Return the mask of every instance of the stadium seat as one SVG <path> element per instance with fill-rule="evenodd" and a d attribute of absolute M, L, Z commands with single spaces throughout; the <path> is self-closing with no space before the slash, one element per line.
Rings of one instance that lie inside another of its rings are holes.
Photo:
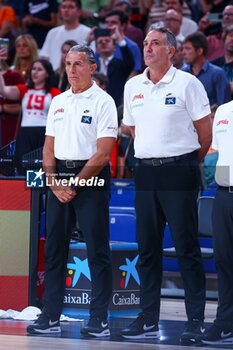
<path fill-rule="evenodd" d="M 110 212 L 110 239 L 111 241 L 122 242 L 136 242 L 136 219 L 135 215 L 131 213 L 115 212 Z"/>

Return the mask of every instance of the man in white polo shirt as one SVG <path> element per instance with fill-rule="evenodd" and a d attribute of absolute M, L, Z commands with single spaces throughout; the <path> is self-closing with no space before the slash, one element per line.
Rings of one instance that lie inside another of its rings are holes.
<path fill-rule="evenodd" d="M 124 98 L 124 114 L 123 123 L 129 126 L 135 136 L 134 144 L 137 163 L 135 170 L 135 177 L 136 195 L 135 202 L 137 218 L 137 235 L 139 248 L 140 298 L 140 304 L 142 311 L 134 322 L 120 332 L 124 338 L 159 338 L 159 330 L 158 326 L 160 305 L 160 294 L 162 275 L 162 246 L 165 224 L 168 222 L 174 242 L 179 263 L 185 291 L 185 304 L 188 321 L 180 339 L 182 343 L 187 344 L 195 342 L 196 336 L 200 334 L 203 328 L 205 301 L 205 279 L 200 250 L 197 238 L 197 198 L 200 182 L 200 175 L 198 163 L 202 160 L 211 143 L 211 125 L 209 116 L 210 110 L 208 98 L 202 85 L 196 78 L 173 67 L 171 61 L 175 51 L 176 40 L 173 34 L 166 28 L 152 25 L 144 41 L 144 57 L 147 67 L 143 73 L 131 79 L 126 83 Z"/>
<path fill-rule="evenodd" d="M 95 55 L 91 49 L 83 45 L 75 45 L 68 53 L 66 59 L 66 72 L 71 88 L 60 95 L 58 99 L 54 98 L 49 109 L 45 143 L 43 153 L 43 164 L 49 186 L 47 204 L 47 230 L 45 252 L 45 288 L 43 301 L 44 307 L 38 320 L 27 328 L 29 334 L 61 333 L 59 320 L 63 304 L 67 259 L 72 221 L 70 217 L 71 210 L 74 210 L 86 243 L 88 260 L 90 271 L 92 287 L 90 306 L 90 319 L 87 325 L 80 330 L 84 336 L 92 336 L 101 337 L 110 335 L 107 318 L 107 311 L 112 292 L 112 283 L 109 242 L 109 202 L 110 194 L 109 187 L 110 179 L 109 160 L 117 134 L 118 129 L 116 108 L 112 97 L 98 87 L 91 77 L 96 68 Z M 60 179 L 70 181 L 71 176 L 74 180 L 67 184 L 59 182 Z"/>
<path fill-rule="evenodd" d="M 215 177 L 218 187 L 214 203 L 213 212 L 213 232 L 214 254 L 217 269 L 218 279 L 218 304 L 216 318 L 211 326 L 200 338 L 203 344 L 224 345 L 228 345 L 233 344 L 233 253 L 233 163 L 232 151 L 233 141 L 233 101 L 219 107 L 216 112 L 213 124 L 213 138 L 212 147 L 218 151 L 218 158 Z"/>

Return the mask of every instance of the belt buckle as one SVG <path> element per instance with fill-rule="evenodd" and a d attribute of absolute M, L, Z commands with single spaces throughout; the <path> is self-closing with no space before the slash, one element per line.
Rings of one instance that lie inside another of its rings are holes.
<path fill-rule="evenodd" d="M 71 169 L 75 168 L 75 161 L 70 160 L 66 160 L 66 168 Z"/>
<path fill-rule="evenodd" d="M 161 159 L 159 159 L 153 158 L 152 161 L 152 165 L 155 166 L 161 166 L 163 163 Z"/>
<path fill-rule="evenodd" d="M 229 193 L 233 193 L 233 186 L 229 186 Z"/>

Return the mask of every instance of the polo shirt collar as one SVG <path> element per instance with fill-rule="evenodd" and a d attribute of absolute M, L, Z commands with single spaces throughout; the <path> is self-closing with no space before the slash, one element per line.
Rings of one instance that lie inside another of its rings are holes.
<path fill-rule="evenodd" d="M 67 89 L 67 97 L 76 96 L 85 97 L 83 98 L 88 98 L 92 96 L 95 92 L 97 88 L 97 85 L 95 81 L 92 81 L 93 84 L 92 85 L 90 88 L 80 93 L 73 94 L 75 93 L 72 92 L 72 88 L 71 87 L 68 91 Z"/>
<path fill-rule="evenodd" d="M 166 73 L 162 78 L 157 84 L 159 83 L 163 83 L 167 84 L 171 82 L 175 74 L 176 70 L 176 69 L 172 64 Z M 149 67 L 147 67 L 142 74 L 143 83 L 148 84 L 153 84 L 151 80 L 148 77 Z"/>

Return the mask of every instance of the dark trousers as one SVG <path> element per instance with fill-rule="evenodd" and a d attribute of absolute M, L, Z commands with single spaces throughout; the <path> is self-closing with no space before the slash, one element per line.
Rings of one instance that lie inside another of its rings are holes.
<path fill-rule="evenodd" d="M 233 325 L 233 193 L 229 193 L 228 191 L 218 190 L 216 194 L 213 210 L 213 232 L 214 254 L 216 264 L 218 279 L 218 294 L 219 294 L 216 320 L 215 322 L 220 326 L 226 329 L 231 329 Z"/>
<path fill-rule="evenodd" d="M 53 319 L 59 318 L 62 310 L 65 285 L 65 280 L 67 268 L 67 261 L 71 229 L 73 223 L 71 210 L 74 209 L 81 230 L 86 241 L 88 261 L 91 277 L 91 288 L 92 286 L 90 309 L 90 316 L 106 319 L 108 307 L 112 292 L 112 276 L 110 252 L 109 241 L 109 188 L 110 174 L 109 167 L 105 167 L 99 175 L 99 177 L 105 180 L 105 189 L 92 187 L 79 189 L 76 197 L 69 204 L 62 204 L 49 190 L 47 205 L 47 233 L 45 249 L 45 276 L 44 307 L 43 312 Z M 60 169 L 61 173 L 68 170 Z M 76 173 L 81 171 L 76 169 Z"/>
<path fill-rule="evenodd" d="M 139 247 L 139 271 L 141 284 L 141 307 L 144 312 L 153 317 L 156 322 L 159 320 L 160 304 L 160 295 L 162 276 L 162 253 L 164 230 L 167 221 L 169 226 L 175 246 L 178 259 L 185 292 L 185 303 L 187 316 L 189 320 L 195 319 L 204 320 L 205 296 L 205 277 L 204 272 L 197 234 L 198 230 L 197 217 L 197 198 L 200 181 L 200 173 L 195 153 L 188 156 L 173 163 L 165 164 L 160 166 L 144 165 L 139 162 L 135 169 L 136 196 L 135 200 L 137 219 L 137 235 Z"/>

